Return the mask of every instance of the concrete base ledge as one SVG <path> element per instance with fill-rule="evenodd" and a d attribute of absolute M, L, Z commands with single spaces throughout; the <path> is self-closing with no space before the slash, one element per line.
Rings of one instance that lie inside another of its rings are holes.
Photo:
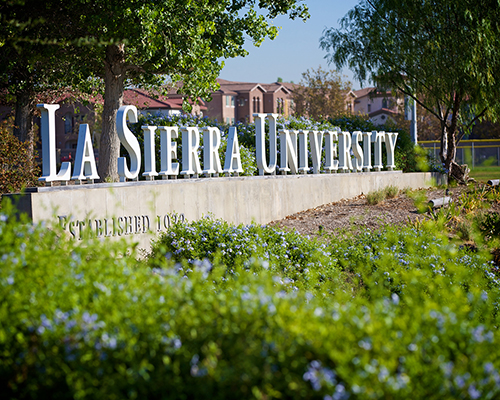
<path fill-rule="evenodd" d="M 25 194 L 10 195 L 20 211 L 27 213 L 34 222 L 45 220 L 61 223 L 77 241 L 81 235 L 81 231 L 87 229 L 97 236 L 110 238 L 129 236 L 143 248 L 149 248 L 149 240 L 158 233 L 166 230 L 172 213 L 181 214 L 186 220 L 197 220 L 209 214 L 235 224 L 265 224 L 307 209 L 368 193 L 392 185 L 402 189 L 407 188 L 416 189 L 444 183 L 444 179 L 440 174 L 426 173 L 402 173 L 398 171 L 365 173 L 240 177 L 230 177 L 166 180 L 30 188 Z"/>

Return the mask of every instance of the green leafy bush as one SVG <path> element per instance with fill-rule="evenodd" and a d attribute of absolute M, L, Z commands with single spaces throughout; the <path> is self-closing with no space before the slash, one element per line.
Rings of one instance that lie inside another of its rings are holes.
<path fill-rule="evenodd" d="M 409 135 L 406 131 L 390 126 L 377 126 L 367 120 L 366 116 L 352 115 L 348 115 L 337 118 L 320 121 L 303 117 L 278 117 L 277 122 L 277 132 L 284 129 L 293 130 L 315 130 L 322 131 L 339 129 L 350 132 L 359 131 L 385 131 L 398 132 L 398 137 L 395 150 L 395 161 L 396 169 L 406 172 L 413 172 L 422 168 L 417 164 L 420 159 L 411 140 Z M 223 164 L 229 126 L 220 123 L 216 120 L 205 117 L 202 118 L 190 115 L 183 115 L 166 116 L 149 114 L 145 116 L 141 115 L 138 123 L 133 125 L 132 128 L 142 147 L 143 139 L 142 125 L 161 126 L 189 126 L 200 128 L 210 126 L 219 128 L 222 134 L 221 160 Z M 243 171 L 243 175 L 249 176 L 258 174 L 255 156 L 255 124 L 245 124 L 238 121 L 235 125 L 237 130 L 241 153 Z M 182 161 L 182 140 L 177 138 L 178 154 L 178 161 Z M 160 150 L 160 138 L 156 136 L 156 149 Z M 267 118 L 264 125 L 267 133 L 269 130 L 269 124 Z M 160 169 L 160 159 L 158 155 L 157 160 L 157 170 Z M 383 151 L 383 164 L 386 164 L 386 155 Z M 122 155 L 127 155 L 122 147 Z M 309 166 L 312 161 L 309 154 Z"/>
<path fill-rule="evenodd" d="M 422 162 L 421 158 L 417 152 L 409 134 L 406 130 L 399 128 L 390 124 L 384 125 L 376 125 L 369 121 L 367 116 L 359 115 L 349 115 L 337 117 L 328 121 L 331 125 L 340 127 L 342 130 L 352 132 L 358 130 L 364 132 L 378 131 L 397 132 L 398 134 L 395 151 L 395 161 L 396 169 L 405 172 L 414 172 L 422 169 Z M 383 164 L 386 165 L 386 153 L 383 151 Z"/>
<path fill-rule="evenodd" d="M 295 232 L 285 232 L 268 226 L 246 225 L 234 226 L 222 220 L 214 220 L 208 217 L 191 223 L 179 222 L 175 224 L 154 243 L 152 252 L 149 258 L 149 262 L 156 267 L 161 267 L 166 260 L 172 260 L 180 264 L 184 264 L 183 270 L 187 270 L 202 260 L 227 266 L 230 273 L 235 267 L 249 268 L 257 260 L 272 272 L 277 273 L 297 288 L 305 288 L 310 290 L 328 283 L 331 291 L 343 287 L 339 270 L 335 268 L 337 260 L 332 257 L 327 245 L 312 239 L 305 238 Z"/>
<path fill-rule="evenodd" d="M 21 142 L 13 135 L 11 123 L 7 120 L 0 123 L 0 194 L 5 193 L 13 193 L 21 191 L 21 189 L 27 187 L 38 186 L 38 179 L 40 172 L 38 167 L 30 157 L 28 150 L 28 143 Z"/>
<path fill-rule="evenodd" d="M 117 399 L 128 398 L 202 399 L 293 398 L 316 399 L 497 398 L 500 394 L 500 367 L 498 322 L 498 282 L 490 270 L 491 264 L 483 253 L 469 253 L 454 246 L 432 220 L 417 230 L 408 228 L 388 229 L 377 234 L 367 232 L 344 240 L 336 239 L 324 245 L 293 234 L 259 228 L 234 227 L 208 219 L 198 224 L 173 227 L 184 236 L 176 243 L 159 241 L 156 256 L 139 262 L 127 242 L 71 241 L 57 228 L 15 220 L 9 205 L 4 203 L 0 219 L 0 389 L 3 398 Z M 231 248 L 248 243 L 241 255 L 252 254 L 248 262 L 220 252 L 212 261 L 204 259 L 208 249 L 221 249 L 219 241 Z M 282 260 L 293 255 L 294 247 L 305 254 L 306 261 L 316 263 L 304 269 Z M 324 278 L 341 274 L 346 280 L 338 286 Z M 165 256 L 168 249 L 180 249 L 178 262 Z M 202 249 L 203 230 L 210 245 Z M 251 248 L 253 243 L 263 246 L 254 253 Z M 316 273 L 325 277 L 307 282 Z M 194 240 L 189 250 L 185 240 Z"/>
<path fill-rule="evenodd" d="M 224 167 L 226 149 L 228 136 L 229 126 L 224 124 L 220 124 L 215 120 L 205 117 L 194 116 L 187 114 L 182 114 L 170 116 L 147 114 L 146 116 L 142 115 L 139 118 L 139 122 L 130 127 L 138 139 L 141 149 L 143 146 L 144 138 L 144 134 L 141 127 L 145 125 L 156 126 L 199 127 L 197 128 L 210 127 L 216 127 L 220 129 L 221 133 L 221 145 L 219 150 L 221 166 Z M 252 176 L 256 174 L 257 168 L 255 158 L 254 143 L 252 148 L 240 142 L 243 134 L 238 130 L 238 138 L 240 146 L 240 153 L 243 172 L 241 176 Z M 159 135 L 156 135 L 155 147 L 157 151 L 156 162 L 156 167 L 157 171 L 161 171 L 161 164 L 160 149 L 161 145 Z M 177 144 L 177 159 L 182 169 L 182 138 L 174 140 Z M 200 131 L 200 148 L 198 152 L 200 159 L 200 164 L 203 169 L 202 145 L 203 147 L 203 135 Z M 128 156 L 123 146 L 121 149 L 122 156 Z"/>

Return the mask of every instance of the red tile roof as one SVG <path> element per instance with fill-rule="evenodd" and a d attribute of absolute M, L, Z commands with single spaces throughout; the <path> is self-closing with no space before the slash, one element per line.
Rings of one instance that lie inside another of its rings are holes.
<path fill-rule="evenodd" d="M 126 105 L 134 105 L 139 109 L 170 109 L 181 110 L 183 100 L 181 95 L 173 93 L 166 96 L 159 94 L 150 94 L 148 91 L 140 89 L 128 89 L 124 91 L 124 96 L 123 103 Z M 207 108 L 203 102 L 201 102 L 200 107 L 201 110 L 206 110 Z"/>

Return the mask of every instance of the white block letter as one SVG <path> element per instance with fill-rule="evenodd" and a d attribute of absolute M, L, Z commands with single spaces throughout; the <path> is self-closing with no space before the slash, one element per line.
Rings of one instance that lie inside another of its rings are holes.
<path fill-rule="evenodd" d="M 182 137 L 182 166 L 183 168 L 180 174 L 185 176 L 185 178 L 189 178 L 190 175 L 199 175 L 202 171 L 199 160 L 198 153 L 200 142 L 200 138 L 199 131 L 197 127 L 181 127 Z"/>
<path fill-rule="evenodd" d="M 129 154 L 131 164 L 130 171 L 127 166 L 125 157 L 118 157 L 118 173 L 120 178 L 120 182 L 126 181 L 126 179 L 137 180 L 140 170 L 141 160 L 140 147 L 137 139 L 133 133 L 127 128 L 127 116 L 131 123 L 137 123 L 137 110 L 135 106 L 129 105 L 120 107 L 117 113 L 117 118 L 116 123 L 118 136 L 122 145 L 123 145 Z"/>
<path fill-rule="evenodd" d="M 389 171 L 392 171 L 395 167 L 395 162 L 394 158 L 395 152 L 395 147 L 398 134 L 399 133 L 392 132 L 390 133 L 386 133 L 385 135 L 385 139 L 387 158 L 387 164 L 386 166 Z"/>
<path fill-rule="evenodd" d="M 55 111 L 61 107 L 59 105 L 39 104 L 36 106 L 41 109 L 41 128 L 42 150 L 42 176 L 38 179 L 45 182 L 60 181 L 68 181 L 71 176 L 71 162 L 63 162 L 59 173 L 56 172 L 56 142 L 55 121 Z"/>
<path fill-rule="evenodd" d="M 298 167 L 299 173 L 301 173 L 305 174 L 309 171 L 308 162 L 308 148 L 307 139 L 308 131 L 300 131 L 299 134 L 299 169 Z"/>
<path fill-rule="evenodd" d="M 269 164 L 267 164 L 266 156 L 265 135 L 265 123 L 264 118 L 266 114 L 254 114 L 255 119 L 256 139 L 256 160 L 259 171 L 259 175 L 270 174 L 275 174 L 277 163 L 277 142 L 276 119 L 279 114 L 267 114 L 267 117 L 269 121 L 269 149 L 270 157 Z"/>
<path fill-rule="evenodd" d="M 142 175 L 146 177 L 147 180 L 154 180 L 154 177 L 159 175 L 156 171 L 155 142 L 155 130 L 158 128 L 155 126 L 142 126 L 141 129 L 143 130 L 144 140 L 144 167 L 145 171 Z"/>
<path fill-rule="evenodd" d="M 311 153 L 313 168 L 313 173 L 318 174 L 320 170 L 321 160 L 322 147 L 323 137 L 323 132 L 311 131 L 309 134 L 309 138 L 311 149 Z"/>
<path fill-rule="evenodd" d="M 159 174 L 165 179 L 169 176 L 175 176 L 179 174 L 179 164 L 171 162 L 173 159 L 177 159 L 177 143 L 171 139 L 177 139 L 178 135 L 178 127 L 172 127 L 162 126 L 159 127 L 160 133 L 160 141 L 161 163 L 161 170 Z"/>
<path fill-rule="evenodd" d="M 241 157 L 240 152 L 237 135 L 237 131 L 236 127 L 229 127 L 228 140 L 225 157 L 224 173 L 228 174 L 231 173 L 242 173 L 243 171 L 241 163 Z"/>
<path fill-rule="evenodd" d="M 325 170 L 329 172 L 336 171 L 338 170 L 338 164 L 339 166 L 338 160 L 334 160 L 334 157 L 337 157 L 337 143 L 333 143 L 338 141 L 338 131 L 326 131 L 325 134 Z"/>
<path fill-rule="evenodd" d="M 339 168 L 341 171 L 346 173 L 353 169 L 351 157 L 350 153 L 351 149 L 351 136 L 349 132 L 339 132 Z"/>
<path fill-rule="evenodd" d="M 362 171 L 363 165 L 363 159 L 364 157 L 363 150 L 358 142 L 362 141 L 362 133 L 359 131 L 355 131 L 352 135 L 352 147 L 353 153 L 355 157 L 354 162 L 354 169 L 357 173 L 358 172 Z"/>
<path fill-rule="evenodd" d="M 363 156 L 364 154 L 363 163 L 363 168 L 364 172 L 368 172 L 372 169 L 371 160 L 371 139 L 372 133 L 368 132 L 364 132 L 363 135 Z"/>
<path fill-rule="evenodd" d="M 209 176 L 216 173 L 221 173 L 222 169 L 219 154 L 219 149 L 221 142 L 221 134 L 219 128 L 213 127 L 203 127 L 203 142 L 204 152 L 203 150 L 204 158 L 203 157 L 204 164 L 204 168 L 203 172 L 205 176 Z"/>
<path fill-rule="evenodd" d="M 92 143 L 89 126 L 88 124 L 80 124 L 79 130 L 74 169 L 73 173 L 72 180 L 88 180 L 99 179 Z"/>
<path fill-rule="evenodd" d="M 298 131 L 294 131 L 282 130 L 280 133 L 280 166 L 279 171 L 285 173 L 291 171 L 292 174 L 297 174 L 298 170 L 297 143 L 297 135 Z"/>
<path fill-rule="evenodd" d="M 385 136 L 385 132 L 381 132 L 373 131 L 372 134 L 372 141 L 374 144 L 374 161 L 375 165 L 373 167 L 375 171 L 379 171 L 383 168 L 382 159 L 382 142 L 384 142 Z"/>

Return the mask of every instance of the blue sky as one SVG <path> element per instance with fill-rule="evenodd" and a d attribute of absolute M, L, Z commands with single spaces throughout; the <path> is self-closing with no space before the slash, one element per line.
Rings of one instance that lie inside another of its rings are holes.
<path fill-rule="evenodd" d="M 359 0 L 305 0 L 311 15 L 310 19 L 305 22 L 298 20 L 293 21 L 281 16 L 273 21 L 274 25 L 282 27 L 277 38 L 273 41 L 267 40 L 258 48 L 249 42 L 244 46 L 249 53 L 248 57 L 225 60 L 225 66 L 219 77 L 228 80 L 267 83 L 275 82 L 279 76 L 285 81 L 299 83 L 302 77 L 302 73 L 311 68 L 316 68 L 321 65 L 325 69 L 335 69 L 333 65 L 329 66 L 324 57 L 326 53 L 319 48 L 319 40 L 325 28 L 339 27 L 339 20 L 352 8 L 357 4 Z M 353 79 L 352 71 L 345 69 L 341 71 L 352 82 L 354 89 L 359 89 L 361 85 Z"/>

